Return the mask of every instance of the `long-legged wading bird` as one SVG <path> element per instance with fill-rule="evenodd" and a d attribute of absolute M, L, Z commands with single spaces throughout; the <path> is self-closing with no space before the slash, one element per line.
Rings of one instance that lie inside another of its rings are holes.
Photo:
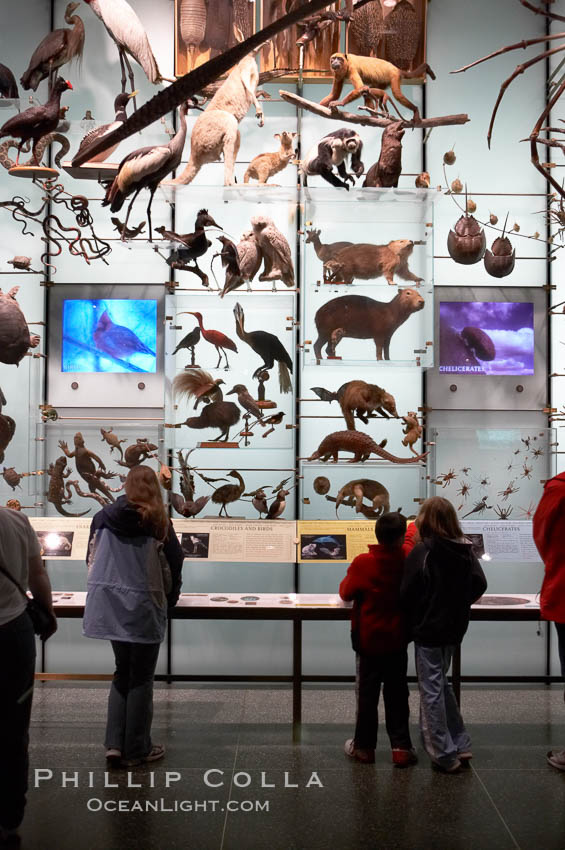
<path fill-rule="evenodd" d="M 48 101 L 43 105 L 31 107 L 9 119 L 0 129 L 0 138 L 4 136 L 14 136 L 20 138 L 16 162 L 18 166 L 20 151 L 27 140 L 32 140 L 32 153 L 35 164 L 39 165 L 36 154 L 36 146 L 42 137 L 56 130 L 60 119 L 60 97 L 63 92 L 73 88 L 70 82 L 58 77 L 53 86 Z"/>
<path fill-rule="evenodd" d="M 121 93 L 115 98 L 114 105 L 115 116 L 114 121 L 97 127 L 88 132 L 83 138 L 75 155 L 77 156 L 95 141 L 102 138 L 110 133 L 124 122 L 127 118 L 126 109 L 129 101 L 137 92 L 128 94 L 126 93 Z M 89 162 L 101 162 L 106 161 L 118 146 L 119 143 L 110 146 L 103 151 L 93 157 Z"/>
<path fill-rule="evenodd" d="M 273 334 L 261 330 L 246 332 L 244 325 L 244 313 L 240 304 L 236 303 L 234 310 L 236 325 L 236 332 L 239 338 L 248 344 L 263 360 L 263 364 L 257 368 L 253 374 L 255 379 L 261 371 L 272 369 L 276 360 L 279 365 L 279 386 L 282 393 L 291 393 L 292 385 L 290 375 L 293 369 L 292 360 L 280 340 Z"/>
<path fill-rule="evenodd" d="M 122 75 L 121 79 L 122 91 L 126 89 L 126 68 L 129 77 L 132 93 L 135 89 L 134 76 L 128 57 L 130 56 L 142 67 L 150 83 L 159 84 L 165 79 L 160 72 L 146 33 L 142 23 L 134 10 L 126 0 L 85 0 L 97 17 L 101 20 L 110 36 L 116 44 L 118 49 Z"/>
<path fill-rule="evenodd" d="M 177 314 L 178 315 L 188 314 L 194 316 L 197 320 L 201 331 L 202 337 L 216 348 L 219 356 L 218 362 L 214 368 L 219 368 L 221 363 L 222 353 L 225 358 L 226 362 L 225 370 L 229 369 L 229 365 L 227 356 L 226 349 L 236 352 L 238 351 L 236 344 L 228 337 L 220 331 L 211 329 L 207 329 L 203 328 L 202 313 L 190 311 L 185 311 Z"/>
<path fill-rule="evenodd" d="M 150 192 L 147 214 L 149 229 L 149 241 L 152 241 L 151 206 L 154 194 L 160 181 L 179 165 L 186 137 L 186 124 L 187 104 L 183 103 L 179 109 L 179 128 L 171 141 L 165 145 L 157 145 L 140 148 L 127 155 L 120 163 L 116 176 L 107 190 L 102 206 L 110 205 L 112 213 L 120 210 L 126 198 L 133 192 L 133 197 L 128 207 L 122 235 L 123 240 L 132 206 L 141 189 L 148 188 Z"/>
<path fill-rule="evenodd" d="M 64 18 L 66 23 L 70 25 L 73 29 L 63 28 L 55 29 L 44 37 L 33 53 L 27 69 L 22 76 L 20 81 L 23 89 L 36 91 L 41 81 L 49 77 L 52 85 L 54 75 L 57 69 L 76 58 L 80 60 L 83 52 L 85 36 L 85 31 L 82 19 L 77 15 L 72 14 L 80 7 L 80 2 L 70 2 L 66 8 Z"/>

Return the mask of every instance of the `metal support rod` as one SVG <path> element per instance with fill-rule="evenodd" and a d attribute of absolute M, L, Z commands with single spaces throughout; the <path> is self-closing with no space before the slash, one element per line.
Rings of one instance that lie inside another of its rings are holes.
<path fill-rule="evenodd" d="M 295 617 L 293 621 L 293 706 L 292 733 L 293 743 L 300 743 L 301 739 L 302 705 L 302 624 L 300 617 Z"/>

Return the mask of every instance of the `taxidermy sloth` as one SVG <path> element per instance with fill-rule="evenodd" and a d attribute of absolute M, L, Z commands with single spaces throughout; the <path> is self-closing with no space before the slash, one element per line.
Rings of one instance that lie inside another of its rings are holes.
<path fill-rule="evenodd" d="M 259 77 L 255 56 L 260 47 L 248 54 L 234 67 L 225 81 L 220 87 L 203 113 L 196 121 L 192 130 L 190 158 L 182 174 L 169 183 L 174 184 L 188 184 L 193 180 L 203 165 L 220 160 L 222 153 L 224 158 L 224 185 L 234 185 L 233 171 L 241 140 L 238 125 L 246 114 L 251 104 L 255 105 L 259 126 L 263 126 L 264 122 L 263 112 L 255 94 Z"/>
<path fill-rule="evenodd" d="M 427 74 L 434 80 L 436 76 L 426 62 L 411 72 L 402 70 L 386 60 L 352 54 L 334 53 L 329 60 L 334 79 L 331 92 L 319 104 L 330 108 L 342 106 L 362 96 L 372 101 L 386 102 L 387 97 L 385 89 L 390 88 L 396 100 L 412 111 L 414 120 L 419 122 L 420 118 L 418 107 L 403 94 L 401 87 L 402 79 L 418 78 Z M 350 80 L 354 90 L 339 101 L 345 80 Z"/>
<path fill-rule="evenodd" d="M 354 180 L 353 176 L 346 171 L 345 162 L 349 155 L 351 159 L 351 168 L 356 177 L 360 177 L 365 169 L 361 157 L 363 145 L 362 140 L 356 132 L 348 128 L 341 128 L 324 136 L 317 144 L 312 147 L 306 156 L 301 162 L 301 170 L 304 176 L 304 185 L 307 186 L 307 176 L 319 175 L 332 185 L 349 189 L 348 180 L 353 184 Z M 341 178 L 340 180 L 332 170 L 335 165 Z"/>

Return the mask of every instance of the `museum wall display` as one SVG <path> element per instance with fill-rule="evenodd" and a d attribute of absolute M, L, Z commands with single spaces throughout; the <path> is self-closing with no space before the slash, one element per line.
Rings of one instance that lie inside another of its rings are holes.
<path fill-rule="evenodd" d="M 506 88 L 488 131 L 499 88 L 523 57 L 510 50 L 468 69 L 477 60 L 516 42 L 544 37 L 545 21 L 516 2 L 467 4 L 419 0 L 326 7 L 250 51 L 228 73 L 180 96 L 174 80 L 218 57 L 290 10 L 289 4 L 132 0 L 128 12 L 100 0 L 96 8 L 54 0 L 24 0 L 12 13 L 0 70 L 0 432 L 0 503 L 15 501 L 39 525 L 53 587 L 59 593 L 84 590 L 86 569 L 77 556 L 90 516 L 121 493 L 128 468 L 146 462 L 157 472 L 185 551 L 184 584 L 199 593 L 333 593 L 368 524 L 389 509 L 414 517 L 423 498 L 438 494 L 448 497 L 477 541 L 493 593 L 536 593 L 541 570 L 528 545 L 531 518 L 545 481 L 562 468 L 559 442 L 564 409 L 562 241 L 565 218 L 554 147 L 538 144 L 538 169 L 523 144 L 545 107 L 545 67 L 538 61 Z M 186 673 L 222 673 L 245 657 L 246 672 L 284 671 L 289 633 L 282 623 L 232 623 L 180 622 L 174 624 L 173 659 Z M 503 658 L 507 671 L 535 675 L 543 666 L 545 644 L 519 624 L 480 623 L 466 642 L 468 672 L 492 673 Z M 349 654 L 344 623 L 305 624 L 305 668 L 346 673 Z M 80 623 L 66 620 L 47 649 L 49 670 L 101 672 L 105 656 L 81 650 Z"/>

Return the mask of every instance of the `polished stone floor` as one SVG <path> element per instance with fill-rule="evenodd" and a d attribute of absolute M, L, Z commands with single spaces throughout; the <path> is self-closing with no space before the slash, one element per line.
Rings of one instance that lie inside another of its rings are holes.
<path fill-rule="evenodd" d="M 102 742 L 107 684 L 48 683 L 36 687 L 31 733 L 31 786 L 22 834 L 24 850 L 166 850 L 183 847 L 195 850 L 336 850 L 354 848 L 389 850 L 507 850 L 563 850 L 565 846 L 565 775 L 546 765 L 545 752 L 553 746 L 565 747 L 565 708 L 561 687 L 464 687 L 462 708 L 474 743 L 472 768 L 461 775 L 445 776 L 432 771 L 418 740 L 419 765 L 407 770 L 392 769 L 385 734 L 381 735 L 375 766 L 353 764 L 342 754 L 343 741 L 351 735 L 354 709 L 351 687 L 305 688 L 303 739 L 300 745 L 291 744 L 291 693 L 283 687 L 224 687 L 158 684 L 155 691 L 154 740 L 168 747 L 165 760 L 130 773 L 115 770 L 106 776 Z M 412 719 L 417 720 L 418 698 L 412 693 Z"/>

